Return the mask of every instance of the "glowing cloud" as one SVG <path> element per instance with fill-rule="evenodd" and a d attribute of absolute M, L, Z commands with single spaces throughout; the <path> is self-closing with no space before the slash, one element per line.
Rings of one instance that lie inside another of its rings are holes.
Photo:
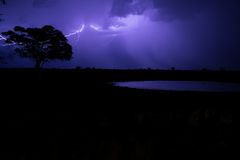
<path fill-rule="evenodd" d="M 142 23 L 145 21 L 146 17 L 143 15 L 131 15 L 131 14 L 126 17 L 120 17 L 116 18 L 116 21 L 119 23 L 125 24 L 123 25 L 119 28 L 126 29 L 133 29 L 141 27 Z"/>
<path fill-rule="evenodd" d="M 90 25 L 89 27 L 95 31 L 104 35 L 105 36 L 110 36 L 114 37 L 120 35 L 121 32 L 120 31 L 118 27 L 119 26 L 113 26 L 115 25 L 110 26 L 105 29 L 103 29 L 103 27 L 96 25 Z"/>
<path fill-rule="evenodd" d="M 100 32 L 104 32 L 104 30 L 102 29 L 103 28 L 97 25 L 92 25 L 94 24 L 90 25 L 90 29 L 91 28 L 96 31 Z"/>

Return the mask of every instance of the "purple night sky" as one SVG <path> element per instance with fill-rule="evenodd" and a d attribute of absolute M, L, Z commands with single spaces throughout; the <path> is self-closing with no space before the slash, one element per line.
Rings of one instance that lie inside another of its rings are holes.
<path fill-rule="evenodd" d="M 51 62 L 44 65 L 46 67 L 62 67 L 75 68 L 76 66 L 87 67 L 123 69 L 134 68 L 157 68 L 164 69 L 172 67 L 179 69 L 199 69 L 203 68 L 218 69 L 221 67 L 228 69 L 240 69 L 240 16 L 240 5 L 238 0 L 203 0 L 199 1 L 189 0 L 179 1 L 181 0 L 20 0 L 7 0 L 7 4 L 0 6 L 1 19 L 5 19 L 0 22 L 0 32 L 11 29 L 17 25 L 28 27 L 40 27 L 47 24 L 50 24 L 61 30 L 68 38 L 74 49 L 74 56 L 72 60 L 68 62 Z M 12 54 L 12 47 L 0 47 L 0 54 L 5 57 L 4 62 L 0 63 L 0 67 L 32 67 L 34 63 L 30 60 L 22 59 Z"/>

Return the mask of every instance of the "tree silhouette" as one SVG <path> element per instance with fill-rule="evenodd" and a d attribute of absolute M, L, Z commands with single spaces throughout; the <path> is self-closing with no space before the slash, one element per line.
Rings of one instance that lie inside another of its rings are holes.
<path fill-rule="evenodd" d="M 3 59 L 2 55 L 1 57 L 0 55 L 0 63 L 2 63 Z"/>
<path fill-rule="evenodd" d="M 8 44 L 14 44 L 16 47 L 15 51 L 22 57 L 27 58 L 33 59 L 35 62 L 35 68 L 39 69 L 43 63 L 44 63 L 50 60 L 70 60 L 72 57 L 72 48 L 70 44 L 68 44 L 68 41 L 61 31 L 60 31 L 49 25 L 47 25 L 41 28 L 26 28 L 18 26 L 15 27 L 13 31 L 12 30 L 5 32 L 2 33 L 3 36 L 5 36 L 6 40 L 5 42 Z"/>

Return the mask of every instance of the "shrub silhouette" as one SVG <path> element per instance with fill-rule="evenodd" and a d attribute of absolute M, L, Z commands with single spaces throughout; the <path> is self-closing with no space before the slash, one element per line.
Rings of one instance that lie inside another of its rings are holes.
<path fill-rule="evenodd" d="M 35 62 L 35 68 L 39 69 L 43 63 L 44 63 L 50 60 L 70 60 L 72 57 L 72 48 L 70 44 L 68 44 L 68 41 L 62 32 L 49 25 L 47 25 L 40 28 L 26 28 L 18 26 L 15 27 L 13 31 L 12 30 L 5 32 L 1 34 L 6 37 L 6 43 L 15 45 L 16 47 L 15 51 L 22 57 L 25 58 L 29 58 L 34 60 Z"/>

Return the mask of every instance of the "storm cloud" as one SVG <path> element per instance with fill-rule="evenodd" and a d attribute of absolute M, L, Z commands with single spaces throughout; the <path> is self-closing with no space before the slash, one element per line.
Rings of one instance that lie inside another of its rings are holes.
<path fill-rule="evenodd" d="M 28 27 L 34 27 L 49 24 L 53 25 L 64 32 L 67 35 L 83 29 L 77 34 L 68 38 L 74 48 L 74 60 L 64 63 L 49 63 L 48 67 L 72 67 L 79 66 L 109 68 L 144 68 L 148 67 L 157 68 L 167 68 L 174 67 L 182 69 L 191 69 L 210 68 L 217 69 L 221 67 L 232 69 L 240 69 L 240 49 L 239 45 L 240 41 L 240 19 L 239 21 L 240 9 L 238 0 L 203 0 L 199 1 L 187 0 L 182 1 L 178 0 L 73 0 L 20 0 L 8 0 L 6 5 L 0 5 L 0 13 L 5 14 L 1 17 L 5 20 L 0 23 L 0 31 L 8 30 L 17 25 Z M 1 49 L 6 53 L 6 47 Z"/>

